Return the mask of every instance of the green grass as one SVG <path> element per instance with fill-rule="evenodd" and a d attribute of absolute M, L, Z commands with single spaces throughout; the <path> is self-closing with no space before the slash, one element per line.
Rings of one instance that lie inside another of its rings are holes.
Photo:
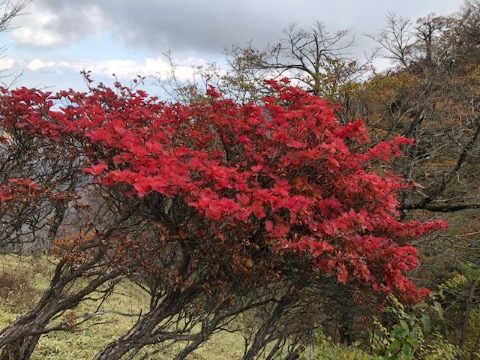
<path fill-rule="evenodd" d="M 42 336 L 31 358 L 33 360 L 81 360 L 92 359 L 94 355 L 109 343 L 127 332 L 136 321 L 136 316 L 123 316 L 107 311 L 114 310 L 124 313 L 136 314 L 148 312 L 148 296 L 133 284 L 125 280 L 117 286 L 115 291 L 103 305 L 101 310 L 106 312 L 104 315 L 97 317 L 82 325 L 80 330 L 75 332 L 63 331 L 55 331 Z M 38 300 L 47 286 L 54 267 L 53 260 L 44 257 L 38 258 L 27 256 L 21 257 L 13 255 L 0 255 L 0 327 L 2 328 L 14 321 L 16 317 L 32 308 Z M 238 333 L 218 332 L 201 347 L 189 356 L 189 360 L 209 360 L 240 359 L 243 354 L 243 337 Z M 340 346 L 336 346 L 325 340 L 318 344 L 316 349 L 309 347 L 301 359 L 305 360 L 312 359 L 379 359 L 370 356 L 357 349 L 348 349 Z M 91 301 L 86 301 L 73 310 L 78 315 L 96 310 L 98 303 Z M 163 353 L 149 359 L 167 360 L 172 359 L 180 348 L 173 346 Z M 146 347 L 145 352 L 151 351 L 155 349 Z M 93 325 L 99 322 L 103 324 Z"/>
<path fill-rule="evenodd" d="M 48 285 L 49 277 L 53 270 L 53 263 L 48 258 L 35 258 L 28 256 L 0 255 L 0 327 L 2 328 L 14 321 L 16 317 L 30 309 L 40 297 L 43 291 Z M 42 336 L 35 351 L 32 356 L 32 360 L 56 359 L 61 360 L 77 360 L 90 359 L 106 345 L 128 331 L 138 318 L 122 316 L 109 312 L 90 321 L 82 326 L 82 330 L 75 332 L 56 331 Z M 192 354 L 188 359 L 207 360 L 219 360 L 227 358 L 233 359 L 241 358 L 243 348 L 243 340 L 240 335 L 223 332 L 214 335 L 207 343 Z M 102 306 L 102 311 L 114 310 L 124 313 L 139 314 L 148 310 L 148 296 L 133 284 L 125 281 L 117 286 L 115 291 Z M 77 315 L 95 310 L 97 304 L 91 301 L 86 301 L 73 310 Z M 155 359 L 171 359 L 178 348 L 174 347 L 162 355 L 156 355 Z M 94 322 L 103 322 L 99 325 L 93 325 Z"/>
<path fill-rule="evenodd" d="M 107 344 L 126 332 L 135 322 L 136 318 L 122 316 L 110 313 L 95 318 L 85 324 L 80 326 L 81 330 L 74 332 L 52 332 L 41 337 L 38 346 L 31 359 L 90 359 Z M 145 311 L 146 307 L 146 298 L 132 284 L 120 284 L 117 291 L 106 302 L 102 310 L 116 310 L 127 313 L 138 313 L 142 310 Z M 97 305 L 89 300 L 73 310 L 78 315 L 87 312 L 95 311 Z M 103 323 L 96 325 L 93 323 Z"/>

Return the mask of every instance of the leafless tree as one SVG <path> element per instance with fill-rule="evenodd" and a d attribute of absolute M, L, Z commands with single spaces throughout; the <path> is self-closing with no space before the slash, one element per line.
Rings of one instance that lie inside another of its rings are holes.
<path fill-rule="evenodd" d="M 0 2 L 0 32 L 4 32 L 9 30 L 11 28 L 11 24 L 13 20 L 24 13 L 25 9 L 32 0 L 18 0 L 14 1 L 8 0 L 4 0 Z M 21 74 L 13 72 L 12 73 L 6 72 L 3 69 L 3 74 L 0 74 L 0 78 L 11 78 L 13 75 L 13 79 L 8 80 L 11 85 L 15 81 Z M 0 44 L 0 58 L 4 57 L 5 53 L 7 49 L 5 45 L 1 46 Z"/>

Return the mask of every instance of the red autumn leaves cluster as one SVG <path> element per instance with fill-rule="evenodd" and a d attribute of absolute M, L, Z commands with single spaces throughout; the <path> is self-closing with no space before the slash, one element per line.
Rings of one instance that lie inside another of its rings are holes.
<path fill-rule="evenodd" d="M 426 291 L 417 290 L 405 274 L 418 264 L 416 249 L 409 242 L 444 226 L 443 222 L 403 222 L 399 220 L 397 194 L 405 185 L 401 179 L 381 166 L 401 154 L 401 147 L 410 145 L 409 139 L 400 138 L 374 145 L 369 145 L 367 131 L 360 121 L 345 125 L 339 124 L 331 104 L 286 83 L 270 81 L 271 95 L 264 98 L 262 104 L 238 104 L 222 97 L 212 87 L 202 101 L 186 105 L 166 103 L 144 93 L 118 85 L 113 89 L 101 86 L 86 93 L 63 91 L 54 96 L 32 89 L 3 90 L 1 103 L 3 129 L 14 127 L 56 142 L 67 142 L 77 155 L 89 159 L 91 165 L 82 170 L 102 186 L 127 185 L 127 192 L 132 196 L 146 197 L 156 192 L 172 197 L 180 197 L 213 227 L 220 247 L 227 243 L 248 246 L 252 245 L 244 235 L 236 237 L 234 229 L 243 229 L 237 234 L 245 234 L 245 229 L 262 232 L 263 240 L 273 252 L 294 254 L 312 264 L 314 271 L 335 277 L 340 283 L 357 282 L 381 292 L 395 291 L 406 300 L 417 301 Z"/>

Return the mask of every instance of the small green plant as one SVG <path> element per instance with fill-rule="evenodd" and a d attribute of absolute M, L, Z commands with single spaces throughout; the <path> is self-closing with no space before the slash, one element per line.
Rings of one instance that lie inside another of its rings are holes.
<path fill-rule="evenodd" d="M 376 318 L 373 324 L 377 327 L 371 334 L 370 344 L 373 352 L 381 356 L 385 359 L 398 360 L 402 359 L 455 360 L 461 355 L 461 351 L 456 345 L 452 344 L 432 327 L 430 314 L 433 312 L 441 319 L 443 318 L 443 310 L 441 304 L 436 300 L 443 297 L 443 291 L 450 287 L 454 287 L 463 281 L 461 276 L 457 276 L 444 285 L 440 286 L 438 292 L 431 293 L 426 301 L 418 304 L 411 309 L 407 309 L 394 295 L 390 294 L 388 297 L 389 306 L 385 307 L 385 312 L 389 314 L 394 319 L 395 323 L 389 328 L 385 326 Z"/>
<path fill-rule="evenodd" d="M 378 331 L 373 333 L 371 339 L 371 345 L 374 352 L 385 356 L 389 359 L 404 359 L 413 358 L 414 353 L 420 346 L 424 339 L 424 331 L 428 331 L 430 326 L 430 320 L 428 316 L 424 314 L 419 319 L 416 314 L 407 312 L 403 304 L 399 302 L 395 296 L 389 295 L 388 300 L 391 305 L 384 309 L 386 313 L 392 314 L 398 322 L 388 329 L 376 319 L 374 323 Z"/>
<path fill-rule="evenodd" d="M 306 358 L 306 357 L 300 358 L 303 360 L 309 359 L 328 360 L 379 360 L 383 359 L 382 357 L 374 354 L 370 354 L 359 348 L 360 343 L 356 343 L 351 346 L 346 346 L 339 344 L 335 344 L 331 339 L 327 337 L 320 331 L 316 334 L 315 343 L 315 356 Z"/>

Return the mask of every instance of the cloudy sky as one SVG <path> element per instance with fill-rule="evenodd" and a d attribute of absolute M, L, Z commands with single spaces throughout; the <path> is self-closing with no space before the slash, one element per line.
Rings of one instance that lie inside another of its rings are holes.
<path fill-rule="evenodd" d="M 82 68 L 92 70 L 94 80 L 108 81 L 113 73 L 122 81 L 127 82 L 138 74 L 149 76 L 167 71 L 167 64 L 164 53 L 171 51 L 180 70 L 187 74 L 191 66 L 214 62 L 223 63 L 222 48 L 232 44 L 246 45 L 250 41 L 260 48 L 281 38 L 281 30 L 293 22 L 307 28 L 317 21 L 323 22 L 329 32 L 348 28 L 356 37 L 356 51 L 359 55 L 375 46 L 364 34 L 376 32 L 384 26 L 387 14 L 392 12 L 414 20 L 432 13 L 439 15 L 449 15 L 459 10 L 464 0 L 241 0 L 33 0 L 25 10 L 26 14 L 15 19 L 11 30 L 0 34 L 0 43 L 7 47 L 4 57 L 0 61 L 0 69 L 8 68 L 24 72 L 15 85 L 20 86 L 47 86 L 56 89 L 83 86 L 79 72 Z"/>

